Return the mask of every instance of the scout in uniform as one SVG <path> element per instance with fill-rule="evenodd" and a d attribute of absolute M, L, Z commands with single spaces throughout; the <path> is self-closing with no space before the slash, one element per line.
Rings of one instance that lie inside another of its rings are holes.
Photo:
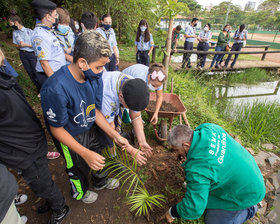
<path fill-rule="evenodd" d="M 59 21 L 58 25 L 55 29 L 55 33 L 60 43 L 63 47 L 65 53 L 66 61 L 67 59 L 67 64 L 69 64 L 73 61 L 72 52 L 74 49 L 75 35 L 69 25 L 70 23 L 70 16 L 68 10 L 67 10 L 63 8 L 57 8 L 57 12 L 59 16 Z"/>
<path fill-rule="evenodd" d="M 32 82 L 33 82 L 37 89 L 37 90 L 39 94 L 40 88 L 40 84 L 38 83 L 37 76 L 38 76 L 35 67 L 36 67 L 37 59 L 31 44 L 31 37 L 33 32 L 31 29 L 23 27 L 20 17 L 16 15 L 11 15 L 8 20 L 11 27 L 14 29 L 13 34 L 13 42 L 17 47 L 19 50 L 19 55 L 23 65 Z"/>
<path fill-rule="evenodd" d="M 198 22 L 198 18 L 193 18 L 191 22 L 191 24 L 186 27 L 184 37 L 185 37 L 184 50 L 193 50 L 193 44 L 196 38 L 197 38 L 196 34 L 196 30 L 195 27 L 196 27 Z M 187 63 L 187 67 L 190 68 L 191 68 L 191 63 L 190 59 L 191 55 L 190 53 L 184 53 L 183 57 L 182 68 L 185 68 L 185 64 Z"/>
<path fill-rule="evenodd" d="M 101 27 L 99 27 L 95 30 L 98 32 L 106 39 L 107 39 L 111 47 L 112 52 L 112 56 L 110 57 L 110 61 L 109 63 L 105 65 L 106 70 L 109 71 L 115 71 L 119 70 L 117 65 L 119 64 L 119 53 L 117 45 L 116 36 L 113 28 L 111 28 L 112 23 L 112 19 L 110 15 L 108 14 L 106 14 L 102 16 L 101 21 Z"/>
<path fill-rule="evenodd" d="M 197 48 L 198 51 L 208 51 L 209 49 L 209 42 L 212 37 L 211 29 L 211 25 L 209 23 L 205 25 L 204 30 L 199 33 L 198 38 L 197 38 L 199 42 Z M 198 53 L 198 57 L 197 62 L 198 60 L 197 67 L 199 68 L 203 68 L 205 66 L 206 58 L 206 54 L 201 55 L 199 54 Z"/>
<path fill-rule="evenodd" d="M 231 51 L 241 51 L 242 46 L 243 48 L 244 43 L 247 39 L 248 32 L 249 31 L 245 30 L 245 26 L 246 25 L 242 24 L 239 29 L 235 31 L 234 36 L 233 35 L 234 42 L 231 48 Z M 225 62 L 225 67 L 227 67 L 232 56 L 232 54 L 229 54 Z M 235 54 L 235 56 L 233 62 L 231 64 L 231 68 L 233 68 L 236 62 L 239 55 L 240 54 Z"/>
<path fill-rule="evenodd" d="M 120 136 L 108 123 L 100 111 L 103 99 L 103 81 L 102 83 L 103 66 L 108 62 L 111 55 L 111 49 L 107 41 L 100 34 L 93 30 L 89 30 L 81 34 L 76 41 L 74 50 L 73 63 L 64 66 L 52 75 L 46 82 L 41 90 L 41 102 L 47 126 L 53 136 L 57 139 L 55 143 L 60 152 L 64 157 L 66 161 L 66 171 L 68 175 L 71 186 L 71 195 L 77 200 L 81 200 L 85 203 L 92 203 L 97 200 L 98 194 L 92 191 L 88 190 L 89 186 L 88 176 L 91 169 L 98 172 L 91 172 L 91 176 L 95 190 L 100 190 L 104 188 L 111 189 L 118 187 L 119 183 L 116 179 L 107 178 L 107 173 L 103 171 L 105 159 L 101 154 L 102 149 L 96 135 L 96 124 L 123 149 L 130 150 L 131 148 L 127 140 Z"/>
<path fill-rule="evenodd" d="M 154 125 L 158 122 L 158 113 L 162 104 L 163 96 L 163 84 L 166 78 L 166 76 L 164 70 L 164 66 L 160 64 L 156 63 L 154 63 L 149 67 L 141 64 L 137 64 L 130 66 L 122 71 L 124 72 L 122 73 L 132 76 L 133 78 L 137 78 L 141 79 L 146 82 L 147 85 L 150 91 L 156 91 L 157 99 L 156 97 L 156 102 L 155 111 L 152 118 L 150 122 Z"/>
<path fill-rule="evenodd" d="M 140 64 L 145 64 L 143 65 L 149 66 L 150 60 L 150 54 L 151 54 L 153 49 L 154 43 L 153 38 L 151 33 L 150 35 L 149 27 L 147 22 L 144 18 L 143 20 L 141 20 L 138 26 L 137 31 L 135 44 L 136 46 L 136 62 Z"/>
<path fill-rule="evenodd" d="M 131 122 L 141 150 L 137 154 L 137 150 L 133 149 L 132 156 L 136 155 L 136 160 L 141 164 L 146 163 L 146 158 L 143 156 L 150 156 L 152 148 L 148 144 L 145 137 L 143 123 L 141 115 L 141 110 L 143 110 L 147 107 L 149 100 L 149 92 L 146 84 L 143 80 L 139 79 L 134 79 L 133 77 L 120 72 L 114 71 L 116 72 L 105 72 L 103 76 L 103 84 L 104 86 L 102 108 L 101 111 L 104 116 L 111 126 L 119 132 L 121 131 L 121 126 L 124 113 L 124 109 L 129 109 L 129 115 L 131 119 Z M 99 138 L 103 147 L 108 147 L 112 148 L 114 146 L 112 141 L 106 139 L 102 132 L 98 132 L 99 134 Z"/>
<path fill-rule="evenodd" d="M 165 217 L 170 224 L 177 218 L 191 220 L 198 219 L 205 211 L 205 218 L 204 220 L 206 224 L 226 224 L 231 223 L 242 224 L 255 215 L 258 208 L 257 204 L 264 199 L 266 191 L 262 174 L 253 156 L 243 147 L 237 142 L 221 127 L 214 124 L 206 123 L 197 127 L 194 131 L 185 125 L 179 125 L 173 128 L 169 134 L 168 139 L 169 144 L 179 157 L 186 157 L 186 161 L 181 165 L 184 169 L 186 177 L 187 185 L 185 196 L 180 202 L 173 206 L 167 211 Z"/>
<path fill-rule="evenodd" d="M 38 80 L 41 86 L 42 86 L 46 79 L 52 75 L 56 71 L 66 64 L 66 60 L 64 50 L 59 41 L 55 35 L 52 27 L 58 23 L 58 15 L 56 9 L 56 4 L 50 1 L 46 0 L 33 0 L 32 3 L 36 15 L 41 22 L 36 24 L 32 37 L 32 45 L 34 50 L 37 57 L 36 71 L 39 73 Z"/>

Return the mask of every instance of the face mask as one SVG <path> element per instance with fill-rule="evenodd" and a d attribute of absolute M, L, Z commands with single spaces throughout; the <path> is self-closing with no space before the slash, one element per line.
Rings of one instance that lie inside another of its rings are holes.
<path fill-rule="evenodd" d="M 198 26 L 196 25 L 198 24 L 194 24 L 194 27 Z"/>
<path fill-rule="evenodd" d="M 18 27 L 15 25 L 10 26 L 15 30 L 18 30 Z"/>
<path fill-rule="evenodd" d="M 86 62 L 88 69 L 89 70 L 82 70 L 85 76 L 85 79 L 88 80 L 92 81 L 93 80 L 98 79 L 102 77 L 103 70 L 99 73 L 94 73 L 90 67 L 89 66 L 87 62 Z"/>
<path fill-rule="evenodd" d="M 79 30 L 79 24 L 75 24 L 76 31 L 77 30 Z"/>
<path fill-rule="evenodd" d="M 154 91 L 158 89 L 156 88 L 150 83 L 149 82 L 148 87 L 151 91 Z"/>
<path fill-rule="evenodd" d="M 148 27 L 142 26 L 140 26 L 140 28 L 141 32 L 145 32 L 147 28 Z"/>
<path fill-rule="evenodd" d="M 228 32 L 230 30 L 227 28 L 225 28 L 225 31 Z"/>
<path fill-rule="evenodd" d="M 65 25 L 58 24 L 58 29 L 61 33 L 66 34 L 69 29 L 69 26 L 65 26 Z"/>
<path fill-rule="evenodd" d="M 206 32 L 210 30 L 209 29 L 208 27 L 204 27 L 204 31 Z"/>
<path fill-rule="evenodd" d="M 109 30 L 111 27 L 111 25 L 109 24 L 102 24 L 105 30 Z"/>
<path fill-rule="evenodd" d="M 57 27 L 58 26 L 59 18 L 57 17 L 50 16 L 53 18 L 55 18 L 55 22 L 53 23 L 52 24 L 53 27 Z M 51 21 L 50 20 L 50 22 L 51 22 Z"/>

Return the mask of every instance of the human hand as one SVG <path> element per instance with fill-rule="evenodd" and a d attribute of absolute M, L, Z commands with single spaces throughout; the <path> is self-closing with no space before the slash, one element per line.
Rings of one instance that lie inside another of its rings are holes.
<path fill-rule="evenodd" d="M 103 168 L 105 164 L 105 158 L 97 153 L 93 151 L 87 149 L 87 150 L 84 156 L 83 157 L 83 158 L 86 162 L 90 168 L 96 171 L 103 169 Z"/>
<path fill-rule="evenodd" d="M 133 158 L 135 158 L 137 162 L 139 165 L 143 165 L 146 164 L 147 158 L 145 156 L 144 152 L 141 151 L 136 149 L 135 148 L 131 146 L 132 147 L 128 149 L 130 150 L 127 150 Z"/>
<path fill-rule="evenodd" d="M 165 214 L 165 218 L 168 223 L 172 223 L 175 219 L 172 218 L 169 213 L 169 209 Z"/>
<path fill-rule="evenodd" d="M 156 113 L 154 113 L 150 121 L 153 125 L 156 125 L 158 121 L 158 114 Z"/>
<path fill-rule="evenodd" d="M 123 150 L 129 147 L 130 146 L 128 140 L 120 135 L 118 135 L 120 134 L 116 135 L 113 139 L 116 144 L 121 147 L 122 151 Z"/>
<path fill-rule="evenodd" d="M 72 49 L 72 47 L 71 47 L 67 49 L 66 48 L 66 53 L 69 54 L 71 53 Z"/>
<path fill-rule="evenodd" d="M 177 48 L 175 46 L 174 51 L 175 52 L 177 52 Z"/>
<path fill-rule="evenodd" d="M 116 65 L 120 64 L 119 63 L 119 57 L 116 57 Z"/>
<path fill-rule="evenodd" d="M 142 142 L 144 143 L 139 143 L 140 148 L 143 153 L 144 151 L 144 154 L 148 157 L 152 156 L 152 151 L 153 149 L 149 146 L 147 142 Z"/>

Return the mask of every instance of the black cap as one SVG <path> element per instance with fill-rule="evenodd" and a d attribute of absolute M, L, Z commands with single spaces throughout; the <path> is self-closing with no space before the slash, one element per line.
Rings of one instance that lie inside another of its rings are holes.
<path fill-rule="evenodd" d="M 48 0 L 33 0 L 31 4 L 34 9 L 39 10 L 37 9 L 42 10 L 54 10 L 58 7 L 57 6 L 55 3 Z"/>
<path fill-rule="evenodd" d="M 149 91 L 146 82 L 145 82 L 141 79 L 135 78 L 137 79 L 131 79 L 125 82 L 122 88 L 122 91 L 125 103 L 126 103 L 129 109 L 136 111 L 141 111 L 145 109 L 148 105 L 149 101 Z"/>

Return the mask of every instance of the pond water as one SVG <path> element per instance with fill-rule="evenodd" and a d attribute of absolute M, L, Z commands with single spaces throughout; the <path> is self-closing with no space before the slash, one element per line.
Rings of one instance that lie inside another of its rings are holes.
<path fill-rule="evenodd" d="M 215 101 L 218 100 L 218 101 L 227 99 L 230 100 L 231 104 L 235 105 L 250 104 L 252 105 L 255 101 L 262 102 L 269 102 L 271 103 L 276 102 L 280 104 L 280 81 L 275 81 L 271 82 L 264 82 L 259 84 L 253 85 L 246 85 L 242 84 L 233 86 L 234 85 L 219 85 L 215 86 L 214 93 L 214 97 Z"/>

